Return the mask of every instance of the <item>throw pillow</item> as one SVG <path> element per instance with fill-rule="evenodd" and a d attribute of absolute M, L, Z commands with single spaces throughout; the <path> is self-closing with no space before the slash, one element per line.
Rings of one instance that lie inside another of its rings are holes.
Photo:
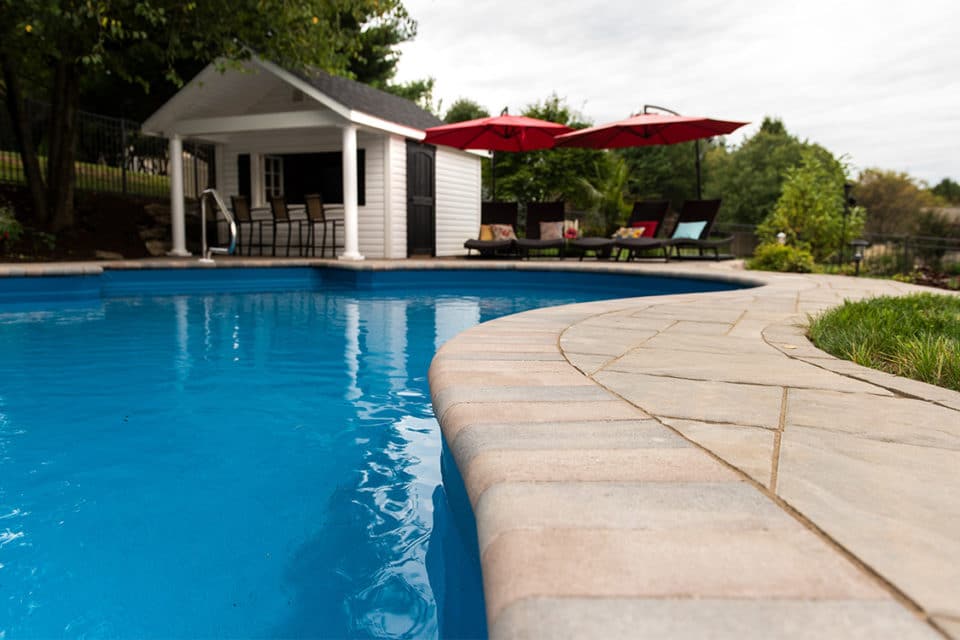
<path fill-rule="evenodd" d="M 477 238 L 481 241 L 491 241 L 495 238 L 491 229 L 491 225 L 480 224 L 479 238 Z"/>
<path fill-rule="evenodd" d="M 645 229 L 644 227 L 620 227 L 615 233 L 613 237 L 616 239 L 634 239 L 643 237 Z"/>
<path fill-rule="evenodd" d="M 540 240 L 558 240 L 563 238 L 564 229 L 563 228 L 564 223 L 560 221 L 555 222 L 539 222 Z"/>
<path fill-rule="evenodd" d="M 645 229 L 643 236 L 650 238 L 655 237 L 658 226 L 658 221 L 636 221 L 631 226 L 635 228 L 637 227 L 641 227 Z"/>
<path fill-rule="evenodd" d="M 706 226 L 707 221 L 688 222 L 679 222 L 672 236 L 673 239 L 698 239 Z"/>
<path fill-rule="evenodd" d="M 491 231 L 495 240 L 517 240 L 516 235 L 512 224 L 490 224 Z"/>

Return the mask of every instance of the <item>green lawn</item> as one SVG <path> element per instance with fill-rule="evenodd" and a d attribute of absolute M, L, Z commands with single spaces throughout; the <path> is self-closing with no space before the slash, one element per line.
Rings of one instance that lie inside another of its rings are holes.
<path fill-rule="evenodd" d="M 960 297 L 923 293 L 900 297 L 880 297 L 858 302 L 845 302 L 842 306 L 829 311 L 811 321 L 810 334 L 812 341 L 820 348 L 838 357 L 850 360 L 862 365 L 955 390 L 960 391 Z"/>
<path fill-rule="evenodd" d="M 123 184 L 122 171 L 118 168 L 99 164 L 76 162 L 76 189 L 96 191 L 121 192 Z M 169 181 L 168 176 L 128 171 L 126 192 L 133 195 L 152 196 L 162 197 L 169 194 Z M 18 152 L 0 151 L 0 182 L 16 184 L 27 184 Z M 46 157 L 40 156 L 41 171 L 46 169 Z"/>

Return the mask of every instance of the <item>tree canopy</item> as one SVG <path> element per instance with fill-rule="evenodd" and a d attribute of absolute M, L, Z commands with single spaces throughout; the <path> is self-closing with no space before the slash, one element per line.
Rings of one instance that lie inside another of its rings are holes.
<path fill-rule="evenodd" d="M 487 117 L 491 114 L 482 106 L 476 102 L 466 98 L 459 98 L 452 104 L 446 112 L 443 118 L 445 122 L 449 124 Z"/>
<path fill-rule="evenodd" d="M 175 85 L 182 82 L 182 65 L 217 60 L 236 61 L 249 57 L 252 51 L 289 69 L 316 68 L 351 76 L 351 64 L 378 78 L 392 73 L 390 59 L 378 66 L 374 57 L 390 47 L 393 36 L 383 31 L 393 29 L 402 37 L 416 31 L 400 0 L 206 0 L 197 3 L 174 0 L 118 0 L 110 2 L 51 2 L 47 0 L 0 0 L 0 66 L 3 72 L 4 97 L 13 120 L 37 220 L 55 231 L 73 224 L 74 140 L 81 89 L 89 80 L 109 75 L 147 90 L 157 84 L 156 71 Z M 46 169 L 43 173 L 23 104 L 27 96 L 51 100 Z"/>
<path fill-rule="evenodd" d="M 911 177 L 905 173 L 872 168 L 861 172 L 853 193 L 858 203 L 866 209 L 866 230 L 872 233 L 885 234 L 896 234 L 915 233 L 923 211 L 931 209 L 937 205 L 937 199 L 935 195 L 924 189 Z"/>
<path fill-rule="evenodd" d="M 944 178 L 935 186 L 931 190 L 933 194 L 939 197 L 946 202 L 952 204 L 960 204 L 960 184 L 949 178 Z"/>
<path fill-rule="evenodd" d="M 592 174 L 599 159 L 604 152 L 594 150 L 570 148 L 549 149 L 549 150 L 516 153 L 496 153 L 497 199 L 513 199 L 524 202 L 559 200 L 571 201 L 576 206 L 585 206 L 588 199 L 577 178 Z M 574 129 L 590 126 L 560 98 L 555 93 L 543 101 L 527 106 L 523 112 L 524 116 L 565 124 Z"/>
<path fill-rule="evenodd" d="M 723 199 L 722 218 L 727 221 L 748 224 L 758 224 L 772 212 L 780 196 L 787 171 L 800 163 L 804 149 L 813 148 L 825 159 L 833 157 L 824 149 L 818 145 L 800 140 L 788 133 L 782 121 L 767 117 L 763 122 L 758 132 L 733 150 L 719 149 L 708 153 L 706 165 L 710 177 L 705 190 L 707 197 L 719 197 Z"/>
<path fill-rule="evenodd" d="M 822 261 L 860 234 L 863 226 L 863 210 L 857 206 L 847 212 L 844 196 L 845 171 L 842 164 L 831 156 L 824 156 L 821 150 L 811 146 L 802 150 L 799 165 L 787 169 L 781 196 L 777 199 L 773 212 L 757 227 L 757 233 L 761 241 L 768 244 L 776 242 L 777 233 L 784 232 L 787 245 L 810 251 L 816 260 Z"/>
<path fill-rule="evenodd" d="M 624 159 L 629 169 L 628 189 L 631 199 L 663 199 L 670 200 L 674 209 L 678 210 L 684 200 L 696 198 L 696 146 L 694 142 L 676 144 L 639 147 L 620 149 L 615 152 Z M 708 155 L 713 147 L 723 143 L 712 140 L 702 140 L 700 144 L 701 154 Z M 708 181 L 711 166 L 703 162 L 701 176 L 704 182 Z"/>

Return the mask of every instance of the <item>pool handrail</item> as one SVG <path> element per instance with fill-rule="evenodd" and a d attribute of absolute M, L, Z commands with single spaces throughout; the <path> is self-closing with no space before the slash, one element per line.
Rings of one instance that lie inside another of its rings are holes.
<path fill-rule="evenodd" d="M 237 225 L 233 215 L 226 206 L 221 197 L 215 189 L 209 188 L 203 191 L 200 196 L 201 208 L 202 254 L 201 262 L 208 263 L 213 263 L 212 253 L 231 255 L 235 252 L 237 240 Z M 207 242 L 206 215 L 208 197 L 212 197 L 220 212 L 227 221 L 230 234 L 230 241 L 228 247 L 208 247 Z"/>

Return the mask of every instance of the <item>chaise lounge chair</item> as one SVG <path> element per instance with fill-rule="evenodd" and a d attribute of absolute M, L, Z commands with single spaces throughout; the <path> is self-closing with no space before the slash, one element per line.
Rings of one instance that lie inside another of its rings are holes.
<path fill-rule="evenodd" d="M 644 227 L 642 238 L 644 242 L 640 243 L 645 249 L 650 244 L 645 241 L 654 237 L 663 226 L 663 222 L 669 207 L 669 201 L 661 200 L 646 200 L 635 202 L 626 226 L 634 229 Z M 609 256 L 615 247 L 616 238 L 602 237 L 586 237 L 572 240 L 569 245 L 581 251 L 580 260 L 582 260 L 586 253 L 592 251 L 598 259 Z"/>
<path fill-rule="evenodd" d="M 565 252 L 564 223 L 565 213 L 563 201 L 550 202 L 527 203 L 527 216 L 525 229 L 527 237 L 518 239 L 515 244 L 522 257 L 528 258 L 531 250 L 541 251 L 548 249 L 558 249 L 562 258 Z"/>
<path fill-rule="evenodd" d="M 518 219 L 518 202 L 491 202 L 481 202 L 481 227 L 479 239 L 468 239 L 463 246 L 468 250 L 467 255 L 469 256 L 471 250 L 476 250 L 481 257 L 492 257 L 512 253 L 515 246 L 515 239 L 497 239 L 490 233 L 490 239 L 484 239 L 484 227 L 489 227 L 485 231 L 490 232 L 489 225 L 510 225 L 515 233 Z"/>
<path fill-rule="evenodd" d="M 655 237 L 664 227 L 664 221 L 669 208 L 669 200 L 647 200 L 635 203 L 633 211 L 628 222 L 628 227 L 633 228 L 644 227 L 643 236 L 638 238 L 618 238 L 612 241 L 615 249 L 628 252 L 627 260 L 633 260 L 641 252 L 662 249 L 665 261 L 669 256 L 670 239 Z"/>
<path fill-rule="evenodd" d="M 714 200 L 689 200 L 684 202 L 680 212 L 676 228 L 671 239 L 671 245 L 676 251 L 676 257 L 681 258 L 687 257 L 704 258 L 704 250 L 713 250 L 715 260 L 720 260 L 719 247 L 732 244 L 733 236 L 709 239 L 721 204 L 720 198 Z M 699 251 L 697 256 L 682 256 L 680 250 L 684 248 L 695 248 Z"/>

